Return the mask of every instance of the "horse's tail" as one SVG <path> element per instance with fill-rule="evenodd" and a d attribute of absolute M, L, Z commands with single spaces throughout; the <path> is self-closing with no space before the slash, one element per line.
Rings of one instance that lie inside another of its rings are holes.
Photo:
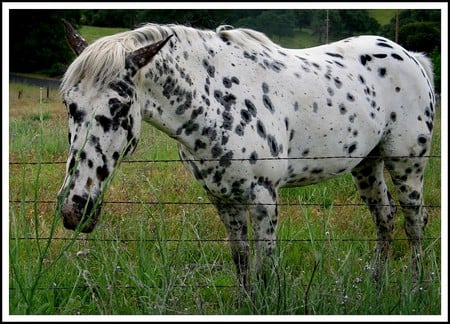
<path fill-rule="evenodd" d="M 424 54 L 425 53 L 419 53 L 413 52 L 411 53 L 424 69 L 427 76 L 430 82 L 434 90 L 434 88 L 433 67 L 431 59 Z"/>

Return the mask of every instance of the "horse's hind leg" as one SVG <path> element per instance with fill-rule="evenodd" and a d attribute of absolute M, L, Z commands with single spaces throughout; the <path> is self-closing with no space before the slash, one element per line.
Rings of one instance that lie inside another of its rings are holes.
<path fill-rule="evenodd" d="M 398 190 L 399 200 L 405 219 L 405 229 L 411 250 L 411 262 L 413 274 L 413 280 L 417 280 L 419 272 L 418 265 L 419 260 L 422 253 L 422 245 L 424 229 L 427 222 L 427 214 L 423 204 L 423 175 L 427 160 L 426 158 L 417 158 L 407 157 L 409 158 L 386 159 L 386 166 L 390 173 L 394 184 Z"/>
<path fill-rule="evenodd" d="M 276 241 L 277 216 L 278 212 L 277 201 L 277 194 L 276 189 L 271 186 L 268 180 L 261 177 L 252 186 L 252 203 L 249 207 L 250 217 L 253 231 L 254 247 L 255 252 L 254 267 L 259 280 L 266 284 L 273 273 L 275 264 L 273 257 L 273 253 L 275 249 Z"/>
<path fill-rule="evenodd" d="M 235 264 L 240 285 L 243 289 L 247 289 L 248 282 L 249 260 L 249 245 L 247 231 L 247 213 L 246 206 L 220 201 L 210 196 L 210 200 L 215 204 L 221 219 L 225 226 L 228 234 L 228 239 L 230 246 L 233 260 Z"/>
<path fill-rule="evenodd" d="M 352 171 L 353 177 L 361 197 L 367 204 L 377 228 L 377 240 L 373 273 L 373 280 L 378 281 L 385 264 L 388 257 L 393 232 L 394 222 L 394 216 L 396 211 L 396 207 L 386 185 L 383 172 L 384 168 L 384 164 L 382 159 L 376 156 L 376 151 L 372 152 L 373 157 L 368 157 L 358 164 Z"/>

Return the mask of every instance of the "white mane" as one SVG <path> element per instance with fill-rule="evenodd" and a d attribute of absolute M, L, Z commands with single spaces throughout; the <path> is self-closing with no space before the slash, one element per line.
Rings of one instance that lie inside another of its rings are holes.
<path fill-rule="evenodd" d="M 60 91 L 64 93 L 83 79 L 92 87 L 95 83 L 100 90 L 117 77 L 119 72 L 123 67 L 125 60 L 127 54 L 152 42 L 158 41 L 171 34 L 175 34 L 181 38 L 186 38 L 192 41 L 192 37 L 198 37 L 202 35 L 211 37 L 217 35 L 248 49 L 259 49 L 263 46 L 280 47 L 271 41 L 268 37 L 261 33 L 253 30 L 243 28 L 230 30 L 231 26 L 220 26 L 215 31 L 204 31 L 180 25 L 165 25 L 147 24 L 137 29 L 108 36 L 99 39 L 87 47 L 74 61 L 67 70 L 62 80 Z"/>

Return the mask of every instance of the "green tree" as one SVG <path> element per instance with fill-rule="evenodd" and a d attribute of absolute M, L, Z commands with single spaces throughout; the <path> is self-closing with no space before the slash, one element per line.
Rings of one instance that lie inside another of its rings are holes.
<path fill-rule="evenodd" d="M 67 64 L 71 62 L 74 56 L 66 42 L 64 27 L 60 19 L 64 18 L 74 23 L 78 22 L 80 18 L 80 11 L 76 10 L 34 10 L 16 9 L 10 11 L 10 42 L 9 47 L 10 71 L 15 72 L 42 72 L 47 73 L 52 76 L 61 75 L 64 71 Z"/>
<path fill-rule="evenodd" d="M 435 28 L 435 24 L 432 22 L 415 22 L 400 26 L 399 31 L 399 43 L 407 49 L 413 51 L 421 51 L 425 52 L 429 54 L 436 48 L 440 48 L 440 32 Z"/>
<path fill-rule="evenodd" d="M 353 36 L 361 34 L 374 34 L 378 33 L 380 26 L 378 22 L 374 18 L 370 17 L 367 10 L 353 10 L 346 9 L 342 10 L 337 10 L 340 17 L 341 27 L 334 35 L 341 38 Z M 334 25 L 332 30 L 335 30 Z"/>
<path fill-rule="evenodd" d="M 114 27 L 131 28 L 134 23 L 136 12 L 136 10 L 124 9 L 91 9 L 87 10 L 83 10 L 82 13 L 83 14 L 82 21 L 83 24 L 88 25 L 100 27 Z"/>
<path fill-rule="evenodd" d="M 434 78 L 435 90 L 436 93 L 441 93 L 441 51 L 436 47 L 432 52 L 430 55 L 431 59 L 432 59 L 433 67 Z"/>

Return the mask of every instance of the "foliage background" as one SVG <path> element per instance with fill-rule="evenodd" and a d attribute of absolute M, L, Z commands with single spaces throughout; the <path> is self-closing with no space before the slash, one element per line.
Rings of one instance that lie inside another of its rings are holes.
<path fill-rule="evenodd" d="M 301 31 L 307 31 L 314 39 L 314 46 L 355 35 L 366 34 L 377 34 L 395 40 L 395 10 L 386 10 L 391 16 L 387 23 L 373 17 L 380 14 L 384 10 L 350 9 L 223 9 L 148 9 L 144 10 L 132 9 L 85 9 L 57 10 L 15 9 L 10 11 L 10 39 L 15 41 L 10 42 L 10 72 L 37 72 L 56 77 L 61 76 L 74 57 L 65 42 L 64 33 L 61 23 L 62 18 L 68 19 L 77 29 L 83 25 L 87 26 L 133 28 L 147 22 L 164 24 L 173 23 L 189 25 L 197 28 L 212 29 L 224 24 L 240 27 L 252 28 L 264 32 L 276 42 L 280 42 L 283 37 L 293 37 Z M 432 58 L 436 71 L 440 71 L 440 57 L 441 11 L 437 9 L 405 9 L 399 11 L 399 43 L 409 50 L 425 52 Z M 435 82 L 438 94 L 440 91 L 440 73 L 436 73 Z"/>

